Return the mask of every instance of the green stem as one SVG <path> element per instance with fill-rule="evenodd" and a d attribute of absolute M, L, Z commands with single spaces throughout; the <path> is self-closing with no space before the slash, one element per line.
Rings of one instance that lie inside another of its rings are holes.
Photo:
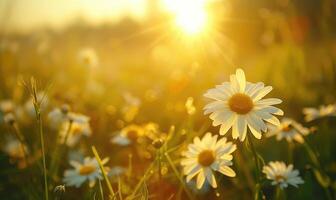
<path fill-rule="evenodd" d="M 104 195 L 102 185 L 100 180 L 98 180 L 100 193 L 101 197 L 101 200 L 104 200 Z"/>
<path fill-rule="evenodd" d="M 118 188 L 119 200 L 123 200 L 121 188 L 121 180 L 119 176 L 118 179 Z"/>
<path fill-rule="evenodd" d="M 46 199 L 47 200 L 49 199 L 48 189 L 47 172 L 46 162 L 45 153 L 44 139 L 43 134 L 43 130 L 41 114 L 39 108 L 36 108 L 37 119 L 39 128 L 39 131 L 41 143 L 42 154 L 43 160 L 44 180 L 45 197 Z"/>
<path fill-rule="evenodd" d="M 293 163 L 293 158 L 294 144 L 290 142 L 288 144 L 288 159 L 289 163 Z"/>
<path fill-rule="evenodd" d="M 305 148 L 309 156 L 309 157 L 314 165 L 315 165 L 315 167 L 321 168 L 320 163 L 317 156 L 313 150 L 307 142 L 307 141 L 303 143 L 303 145 Z"/>
<path fill-rule="evenodd" d="M 278 186 L 276 187 L 275 200 L 280 200 L 281 198 L 281 188 Z"/>
<path fill-rule="evenodd" d="M 111 197 L 112 198 L 114 198 L 115 195 L 111 184 L 108 178 L 105 170 L 103 166 L 102 162 L 96 149 L 93 145 L 92 147 L 91 146 L 92 150 L 92 151 L 98 163 L 101 170 L 101 172 L 103 176 L 109 190 Z"/>
<path fill-rule="evenodd" d="M 258 157 L 257 152 L 252 141 L 252 136 L 251 138 L 250 134 L 247 134 L 248 143 L 250 144 L 252 154 L 253 154 L 254 159 L 256 168 L 257 182 L 259 182 L 260 176 L 260 168 L 259 161 Z"/>
<path fill-rule="evenodd" d="M 63 150 L 66 146 L 67 141 L 70 134 L 70 132 L 72 125 L 72 121 L 69 121 L 69 125 L 66 132 L 65 136 L 61 144 L 55 144 L 57 145 L 53 154 L 52 160 L 51 163 L 51 171 L 52 177 L 58 174 L 59 164 L 59 159 L 62 154 L 63 154 Z"/>
<path fill-rule="evenodd" d="M 234 159 L 240 164 L 237 166 L 241 167 L 245 177 L 246 177 L 248 188 L 249 186 L 250 192 L 252 192 L 253 194 L 254 186 L 255 184 L 252 176 L 251 175 L 250 169 L 248 167 L 244 162 L 246 160 L 244 156 L 241 151 L 241 148 L 237 148 L 236 155 L 237 153 L 237 157 Z"/>
<path fill-rule="evenodd" d="M 250 149 L 253 155 L 255 163 L 256 169 L 256 181 L 255 192 L 254 199 L 256 200 L 260 199 L 260 195 L 262 191 L 261 190 L 260 179 L 261 181 L 261 168 L 259 160 L 260 159 L 263 163 L 263 159 L 257 152 L 252 141 L 252 137 L 251 134 L 247 134 L 247 140 L 251 148 Z"/>
<path fill-rule="evenodd" d="M 309 156 L 309 157 L 315 168 L 314 170 L 314 174 L 316 178 L 319 183 L 323 188 L 327 199 L 331 200 L 332 198 L 332 196 L 329 189 L 330 185 L 330 180 L 329 176 L 325 173 L 318 158 L 318 157 L 314 151 L 311 147 L 306 141 L 303 145 Z"/>
<path fill-rule="evenodd" d="M 277 186 L 276 189 L 275 200 L 285 200 L 286 198 L 286 194 L 284 190 L 279 187 L 281 186 Z"/>
<path fill-rule="evenodd" d="M 186 193 L 189 198 L 190 199 L 194 199 L 190 192 L 189 191 L 183 180 L 183 179 L 180 175 L 173 162 L 170 157 L 168 153 L 165 153 L 165 155 L 167 159 L 167 160 L 176 176 L 178 178 Z"/>
<path fill-rule="evenodd" d="M 129 199 L 134 199 L 138 190 L 139 190 L 142 184 L 146 179 L 150 177 L 151 176 L 149 176 L 153 167 L 153 163 L 155 162 L 152 162 L 150 166 L 147 169 L 145 173 L 141 179 L 136 186 L 133 192 L 130 197 L 132 197 Z"/>

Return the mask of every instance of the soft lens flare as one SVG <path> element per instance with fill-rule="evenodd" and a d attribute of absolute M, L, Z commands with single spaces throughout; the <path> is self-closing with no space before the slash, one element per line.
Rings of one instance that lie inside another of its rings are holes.
<path fill-rule="evenodd" d="M 164 4 L 167 9 L 174 14 L 175 18 L 175 25 L 185 33 L 189 35 L 194 35 L 202 32 L 206 29 L 207 19 L 207 14 L 205 9 L 205 5 L 206 1 L 204 0 L 186 0 L 182 1 L 176 0 L 164 0 Z"/>

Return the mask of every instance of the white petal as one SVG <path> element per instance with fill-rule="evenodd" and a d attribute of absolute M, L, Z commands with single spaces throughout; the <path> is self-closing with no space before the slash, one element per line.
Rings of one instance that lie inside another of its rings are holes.
<path fill-rule="evenodd" d="M 266 124 L 262 121 L 262 119 L 255 114 L 254 113 L 250 113 L 247 117 L 248 123 L 252 126 L 253 126 L 254 129 L 258 131 L 258 130 L 262 130 L 262 131 L 266 132 L 267 128 Z"/>
<path fill-rule="evenodd" d="M 247 94 L 252 97 L 253 96 L 257 93 L 263 88 L 264 88 L 264 84 L 261 82 L 259 82 L 255 84 L 252 84 L 252 87 L 251 85 L 247 91 L 246 89 L 246 94 Z"/>
<path fill-rule="evenodd" d="M 227 121 L 231 120 L 229 119 L 233 117 L 234 113 L 228 110 L 226 111 L 224 111 L 217 115 L 213 120 L 214 120 L 213 122 L 213 126 L 218 126 L 218 125 L 227 123 Z"/>
<path fill-rule="evenodd" d="M 202 188 L 203 184 L 204 184 L 205 178 L 204 169 L 202 169 L 198 175 L 197 178 L 197 187 L 198 189 Z"/>
<path fill-rule="evenodd" d="M 251 132 L 254 136 L 255 137 L 258 139 L 261 139 L 262 136 L 260 130 L 258 131 L 249 124 L 248 125 L 248 126 Z"/>
<path fill-rule="evenodd" d="M 198 167 L 192 170 L 189 174 L 188 176 L 187 174 L 186 181 L 188 182 L 195 176 L 199 173 L 200 173 L 200 172 L 202 168 L 199 166 Z"/>
<path fill-rule="evenodd" d="M 207 180 L 213 188 L 217 188 L 217 184 L 214 176 L 211 170 L 212 169 L 207 169 L 206 172 L 206 178 Z"/>
<path fill-rule="evenodd" d="M 273 106 L 269 106 L 265 107 L 259 110 L 261 111 L 268 112 L 272 114 L 279 115 L 280 115 L 280 116 L 284 114 L 284 112 L 280 109 Z"/>
<path fill-rule="evenodd" d="M 272 86 L 267 86 L 263 88 L 258 92 L 256 93 L 252 96 L 254 102 L 256 102 L 265 96 L 273 89 Z"/>
<path fill-rule="evenodd" d="M 232 89 L 234 93 L 238 93 L 240 89 L 240 87 L 238 81 L 235 75 L 230 75 L 231 89 Z"/>
<path fill-rule="evenodd" d="M 223 174 L 230 177 L 235 177 L 236 175 L 236 174 L 230 167 L 226 166 L 221 166 L 218 171 Z"/>
<path fill-rule="evenodd" d="M 260 110 L 259 110 L 255 112 L 260 118 L 276 126 L 280 126 L 281 123 L 280 123 L 279 119 L 267 112 Z"/>
<path fill-rule="evenodd" d="M 238 124 L 238 120 L 235 120 L 234 124 L 233 122 L 232 131 L 232 137 L 233 139 L 237 139 L 239 137 Z"/>
<path fill-rule="evenodd" d="M 238 128 L 239 139 L 242 141 L 245 139 L 247 130 L 247 124 L 246 120 L 244 116 L 238 116 L 237 124 Z"/>
<path fill-rule="evenodd" d="M 211 99 L 223 101 L 227 99 L 228 97 L 229 96 L 221 91 L 222 90 L 216 89 L 211 89 L 207 91 L 204 95 L 206 97 Z"/>
<path fill-rule="evenodd" d="M 230 118 L 228 118 L 226 122 L 222 123 L 221 127 L 220 128 L 220 135 L 225 135 L 227 132 L 233 125 L 236 120 L 237 116 L 236 114 L 232 114 Z"/>
<path fill-rule="evenodd" d="M 226 108 L 227 108 L 227 106 L 225 102 L 221 101 L 214 101 L 216 102 L 212 102 L 208 104 L 204 107 L 204 114 L 206 115 L 213 112 L 217 111 L 221 111 Z"/>
<path fill-rule="evenodd" d="M 282 103 L 282 100 L 275 98 L 266 98 L 268 99 L 263 99 L 256 102 L 255 104 L 258 105 L 262 105 L 260 106 L 264 105 L 268 106 L 270 105 L 274 105 Z"/>
<path fill-rule="evenodd" d="M 244 72 L 242 69 L 237 69 L 236 72 L 236 76 L 239 86 L 239 92 L 242 93 L 245 91 L 246 84 L 246 80 Z"/>

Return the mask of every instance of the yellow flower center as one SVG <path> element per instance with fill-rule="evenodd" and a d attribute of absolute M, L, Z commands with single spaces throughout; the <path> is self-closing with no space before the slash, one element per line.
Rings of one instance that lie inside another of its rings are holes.
<path fill-rule="evenodd" d="M 81 167 L 79 171 L 79 174 L 82 175 L 88 175 L 92 173 L 96 170 L 96 167 L 92 165 L 85 165 L 81 166 Z"/>
<path fill-rule="evenodd" d="M 294 127 L 290 124 L 286 125 L 285 124 L 282 128 L 282 131 L 287 132 L 291 131 L 293 128 Z"/>
<path fill-rule="evenodd" d="M 229 107 L 232 111 L 237 113 L 240 114 L 246 114 L 252 110 L 254 105 L 252 99 L 247 95 L 240 93 L 236 93 L 238 94 L 234 94 L 229 100 L 228 103 Z"/>
<path fill-rule="evenodd" d="M 206 167 L 211 165 L 215 160 L 215 155 L 213 151 L 211 150 L 205 150 L 201 152 L 198 156 L 198 163 L 203 166 Z"/>
<path fill-rule="evenodd" d="M 127 130 L 126 136 L 127 134 L 127 138 L 133 141 L 136 141 L 138 137 L 138 132 L 135 130 L 129 130 L 128 132 Z"/>
<path fill-rule="evenodd" d="M 286 180 L 286 178 L 284 176 L 280 175 L 276 175 L 275 177 L 275 181 L 280 182 L 282 182 Z"/>
<path fill-rule="evenodd" d="M 72 127 L 72 131 L 73 135 L 78 135 L 82 133 L 83 131 L 83 127 L 81 125 L 73 124 Z"/>

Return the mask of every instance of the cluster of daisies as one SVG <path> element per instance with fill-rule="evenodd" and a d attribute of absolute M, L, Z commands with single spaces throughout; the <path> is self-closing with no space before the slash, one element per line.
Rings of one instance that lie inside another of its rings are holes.
<path fill-rule="evenodd" d="M 201 189 L 206 183 L 217 188 L 216 171 L 228 177 L 236 177 L 233 167 L 233 154 L 238 146 L 224 136 L 231 130 L 232 139 L 242 142 L 246 140 L 251 140 L 252 136 L 258 139 L 263 138 L 263 132 L 266 137 L 275 136 L 277 140 L 285 140 L 292 142 L 305 143 L 304 137 L 311 133 L 311 130 L 292 119 L 284 118 L 280 121 L 277 116 L 285 115 L 283 111 L 275 106 L 283 102 L 276 98 L 263 98 L 272 91 L 272 86 L 265 86 L 263 82 L 254 83 L 246 81 L 244 70 L 238 69 L 235 74 L 230 75 L 230 82 L 225 82 L 206 92 L 204 96 L 212 100 L 204 109 L 204 113 L 209 115 L 213 126 L 219 126 L 219 134 L 206 133 L 203 137 L 195 137 L 192 142 L 182 154 L 181 164 L 187 183 L 196 178 L 196 188 Z M 78 113 L 72 112 L 70 106 L 64 105 L 51 110 L 47 116 L 50 128 L 57 131 L 57 144 L 75 148 L 83 137 L 90 137 L 92 133 L 89 116 Z M 35 111 L 31 99 L 21 107 L 17 106 L 9 100 L 2 100 L 0 104 L 1 121 L 12 126 L 17 129 L 17 138 L 11 139 L 2 149 L 14 160 L 23 160 L 30 152 L 28 148 L 22 141 L 20 133 L 15 125 L 17 121 L 25 122 L 28 116 L 35 117 Z M 110 141 L 113 145 L 126 146 L 138 143 L 145 144 L 145 136 L 151 140 L 154 147 L 161 145 L 168 135 L 159 131 L 158 124 L 149 123 L 141 125 L 133 124 L 126 126 L 114 134 Z M 78 187 L 87 182 L 91 187 L 95 185 L 96 181 L 102 179 L 101 169 L 95 157 L 86 157 L 80 160 L 70 160 L 71 169 L 65 170 L 63 180 L 66 185 Z M 299 171 L 295 169 L 292 164 L 287 165 L 281 161 L 271 161 L 261 169 L 265 178 L 270 180 L 272 185 L 277 185 L 282 189 L 290 185 L 297 187 L 305 182 L 299 175 Z M 328 116 L 336 116 L 336 105 L 328 105 L 317 108 L 305 108 L 303 112 L 307 122 Z M 97 65 L 96 57 L 91 50 L 84 50 L 79 57 L 86 65 Z M 105 166 L 110 158 L 103 158 L 101 164 L 110 176 L 119 175 L 126 170 L 121 167 L 110 168 Z M 137 99 L 129 95 L 124 96 L 131 106 L 124 109 L 134 111 L 140 103 Z M 196 110 L 191 96 L 185 104 L 188 114 L 193 115 Z M 45 110 L 48 104 L 48 99 L 40 93 L 37 98 L 42 102 L 41 109 Z M 126 121 L 134 116 L 125 117 Z M 20 167 L 25 167 L 27 163 L 23 163 Z"/>
<path fill-rule="evenodd" d="M 204 111 L 205 114 L 210 114 L 213 126 L 220 126 L 219 135 L 224 135 L 231 129 L 232 139 L 239 139 L 242 143 L 246 138 L 247 134 L 251 134 L 258 139 L 262 139 L 262 132 L 267 132 L 266 136 L 275 136 L 277 140 L 285 139 L 289 142 L 295 141 L 299 143 L 304 143 L 304 136 L 308 135 L 311 131 L 292 119 L 284 118 L 280 121 L 276 116 L 280 116 L 284 115 L 284 111 L 274 106 L 283 102 L 279 99 L 275 98 L 263 98 L 272 90 L 272 86 L 265 86 L 262 82 L 254 83 L 246 81 L 245 75 L 243 70 L 237 69 L 236 74 L 230 75 L 230 81 L 222 83 L 214 88 L 207 91 L 204 96 L 213 100 L 213 101 L 205 106 Z M 226 137 L 218 138 L 220 136 L 207 133 L 201 138 L 195 137 L 192 144 L 188 144 L 188 149 L 183 154 L 182 164 L 187 183 L 196 176 L 196 185 L 200 190 L 206 181 L 209 184 L 216 189 L 217 185 L 214 172 L 218 172 L 229 177 L 235 177 L 235 172 L 231 167 L 233 158 L 232 153 L 237 149 L 236 145 L 228 141 Z M 272 161 L 263 167 L 262 171 L 265 175 L 267 179 L 272 180 L 271 185 L 277 185 L 281 188 L 286 188 L 289 184 L 296 187 L 304 182 L 299 175 L 299 171 L 294 169 L 292 164 L 287 165 L 283 162 L 279 161 Z M 328 106 L 321 106 L 320 109 L 310 108 L 305 108 L 304 111 L 306 122 L 327 116 L 335 116 L 336 112 L 336 105 L 330 105 Z"/>

